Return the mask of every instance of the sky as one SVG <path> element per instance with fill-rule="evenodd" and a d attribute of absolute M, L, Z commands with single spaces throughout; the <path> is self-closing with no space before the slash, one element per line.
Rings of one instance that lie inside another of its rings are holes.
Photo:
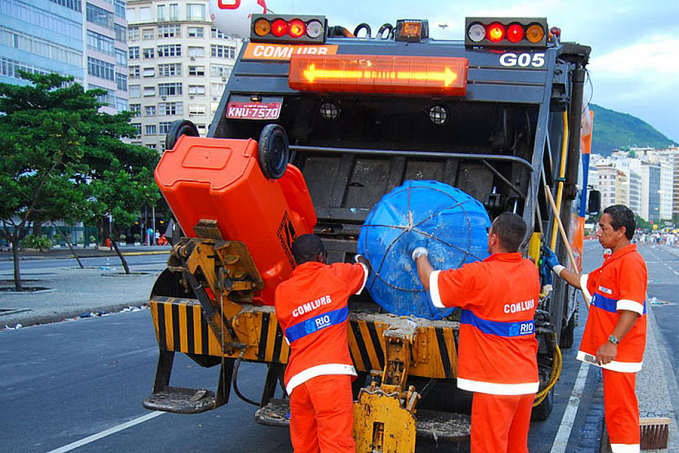
<path fill-rule="evenodd" d="M 341 25 L 352 31 L 362 22 L 369 23 L 374 34 L 385 21 L 395 25 L 396 19 L 429 19 L 431 37 L 435 39 L 463 39 L 465 17 L 546 17 L 548 26 L 561 28 L 562 41 L 571 41 L 590 46 L 592 50 L 588 67 L 592 86 L 586 93 L 592 102 L 606 108 L 633 115 L 647 122 L 670 139 L 679 143 L 679 0 L 597 0 L 525 0 L 473 0 L 464 2 L 437 0 L 365 0 L 359 1 L 337 0 L 265 0 L 269 9 L 280 14 L 321 14 L 326 16 L 330 25 Z M 448 24 L 445 29 L 439 24 Z"/>

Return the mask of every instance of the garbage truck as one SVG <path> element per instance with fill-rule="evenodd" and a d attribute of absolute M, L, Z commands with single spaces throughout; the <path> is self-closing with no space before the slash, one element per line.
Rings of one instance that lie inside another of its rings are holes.
<path fill-rule="evenodd" d="M 255 405 L 254 416 L 258 424 L 289 426 L 288 398 L 280 384 L 289 352 L 272 305 L 275 286 L 286 279 L 295 267 L 290 245 L 300 234 L 315 233 L 323 238 L 330 262 L 353 262 L 362 225 L 379 199 L 407 181 L 434 180 L 456 188 L 476 199 L 491 219 L 506 211 L 518 213 L 529 227 L 521 252 L 540 266 L 542 245 L 552 245 L 562 262 L 577 269 L 582 231 L 587 199 L 580 178 L 588 172 L 581 144 L 591 137 L 590 117 L 583 98 L 590 47 L 562 40 L 559 28 L 549 28 L 545 18 L 470 17 L 465 19 L 464 40 L 434 40 L 427 20 L 400 20 L 382 25 L 375 34 L 367 23 L 350 30 L 329 24 L 325 16 L 253 14 L 250 37 L 241 49 L 206 137 L 201 137 L 191 121 L 175 121 L 167 135 L 165 152 L 156 171 L 156 179 L 184 234 L 174 245 L 167 266 L 153 286 L 149 302 L 159 347 L 159 358 L 152 393 L 142 402 L 147 409 L 196 414 L 227 404 L 232 393 Z M 437 320 L 389 314 L 366 292 L 349 300 L 349 348 L 359 377 L 354 382 L 356 451 L 414 451 L 418 436 L 455 441 L 468 439 L 470 394 L 456 388 L 459 311 Z M 571 347 L 577 316 L 576 293 L 556 278 L 550 292 L 546 283 L 535 315 L 540 385 L 532 418 L 548 418 L 561 367 L 561 349 Z M 173 387 L 170 383 L 173 361 L 177 353 L 186 355 L 202 367 L 221 367 L 215 390 Z M 259 400 L 250 400 L 238 390 L 238 369 L 242 362 L 260 363 L 267 370 Z"/>

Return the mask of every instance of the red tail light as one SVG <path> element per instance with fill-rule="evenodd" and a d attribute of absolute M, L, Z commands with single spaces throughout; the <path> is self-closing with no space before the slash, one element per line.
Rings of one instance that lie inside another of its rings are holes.
<path fill-rule="evenodd" d="M 274 36 L 279 37 L 286 35 L 288 32 L 288 23 L 282 19 L 278 19 L 273 22 L 271 31 Z"/>
<path fill-rule="evenodd" d="M 500 18 L 496 17 L 484 18 L 471 17 L 466 19 L 465 45 L 469 47 L 493 47 L 512 48 L 516 47 L 535 48 L 543 48 L 548 45 L 546 29 L 548 30 L 545 18 Z"/>
<path fill-rule="evenodd" d="M 298 38 L 302 36 L 306 33 L 306 28 L 305 23 L 300 20 L 295 19 L 290 22 L 289 27 L 289 32 L 290 36 L 294 38 Z"/>
<path fill-rule="evenodd" d="M 518 24 L 513 24 L 508 27 L 507 33 L 507 38 L 510 42 L 515 43 L 519 42 L 524 36 L 524 31 L 522 26 Z"/>
<path fill-rule="evenodd" d="M 325 42 L 326 34 L 327 21 L 324 16 L 293 15 L 252 14 L 252 20 L 250 40 L 254 42 L 286 43 L 293 44 L 303 44 L 310 43 L 320 44 Z"/>
<path fill-rule="evenodd" d="M 498 23 L 494 23 L 489 26 L 487 31 L 488 39 L 493 42 L 499 42 L 505 38 L 505 28 L 502 24 Z"/>

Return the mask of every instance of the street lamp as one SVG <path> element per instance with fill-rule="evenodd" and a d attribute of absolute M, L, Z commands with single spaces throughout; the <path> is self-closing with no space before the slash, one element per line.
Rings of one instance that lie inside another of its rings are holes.
<path fill-rule="evenodd" d="M 438 25 L 442 30 L 442 39 L 444 39 L 445 34 L 444 36 L 445 28 L 447 28 L 449 25 L 446 23 L 439 23 Z"/>

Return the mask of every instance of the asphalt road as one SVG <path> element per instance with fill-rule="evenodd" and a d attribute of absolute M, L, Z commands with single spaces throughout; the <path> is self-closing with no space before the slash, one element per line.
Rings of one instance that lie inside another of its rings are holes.
<path fill-rule="evenodd" d="M 254 407 L 242 402 L 232 393 L 230 403 L 218 410 L 196 415 L 180 415 L 148 412 L 141 407 L 141 400 L 151 392 L 158 353 L 150 312 L 146 310 L 14 330 L 0 331 L 0 415 L 3 421 L 0 451 L 52 453 L 79 452 L 245 452 L 292 452 L 286 429 L 258 426 L 253 420 Z M 679 272 L 679 257 L 655 248 L 645 247 L 641 251 L 648 261 L 650 278 L 649 296 L 675 302 L 674 305 L 659 306 L 655 312 L 673 361 L 674 371 L 678 369 L 676 324 L 679 320 L 675 272 Z M 550 453 L 580 366 L 574 357 L 585 322 L 582 317 L 580 326 L 576 328 L 576 347 L 564 351 L 564 370 L 556 389 L 555 408 L 549 421 L 532 423 L 529 444 L 531 453 Z M 172 385 L 213 389 L 217 383 L 218 368 L 204 369 L 178 354 L 173 371 Z M 242 364 L 238 387 L 251 399 L 259 399 L 266 370 L 262 364 Z M 587 407 L 598 383 L 589 374 L 576 418 L 572 423 L 569 446 L 565 451 L 571 451 L 586 421 Z M 586 247 L 585 270 L 592 270 L 601 260 L 601 247 L 591 241 Z M 451 451 L 451 445 L 422 442 L 418 446 L 417 453 Z M 146 257 L 164 262 L 165 257 Z"/>

